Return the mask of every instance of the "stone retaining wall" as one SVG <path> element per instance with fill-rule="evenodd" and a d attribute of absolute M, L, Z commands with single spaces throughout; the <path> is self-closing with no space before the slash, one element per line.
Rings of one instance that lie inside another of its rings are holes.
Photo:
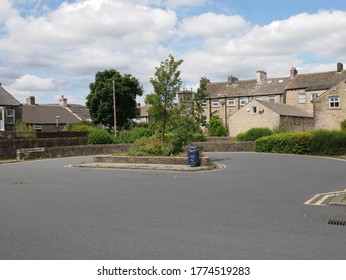
<path fill-rule="evenodd" d="M 40 148 L 44 147 L 45 148 L 50 147 L 59 148 L 69 146 L 86 145 L 87 141 L 87 138 L 52 138 L 50 139 L 12 139 L 0 140 L 0 160 L 9 159 L 16 159 L 17 155 L 17 150 L 19 149 Z"/>
<path fill-rule="evenodd" d="M 50 147 L 44 148 L 44 151 L 34 151 L 32 152 L 28 151 L 24 151 L 18 150 L 17 155 L 17 160 L 28 160 L 46 158 L 53 158 L 68 157 L 79 156 L 96 155 L 105 154 L 120 153 L 124 153 L 128 152 L 129 148 L 132 145 L 126 144 L 118 144 L 114 145 L 89 145 L 57 147 Z"/>
<path fill-rule="evenodd" d="M 153 164 L 168 164 L 183 165 L 187 165 L 188 161 L 187 157 L 157 157 L 143 156 L 139 157 L 135 156 L 97 156 L 95 157 L 94 158 L 94 162 L 118 163 L 132 163 Z M 200 165 L 203 166 L 208 166 L 210 165 L 210 161 L 208 157 L 200 157 Z"/>

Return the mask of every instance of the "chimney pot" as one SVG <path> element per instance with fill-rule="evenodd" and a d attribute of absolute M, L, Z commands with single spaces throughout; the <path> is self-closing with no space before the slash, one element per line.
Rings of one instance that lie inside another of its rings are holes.
<path fill-rule="evenodd" d="M 34 96 L 30 96 L 26 98 L 27 104 L 28 105 L 35 105 L 35 97 Z"/>
<path fill-rule="evenodd" d="M 266 82 L 267 78 L 267 74 L 266 72 L 261 70 L 262 71 L 257 71 L 256 75 L 257 79 L 257 83 L 261 84 L 265 82 Z"/>
<path fill-rule="evenodd" d="M 61 98 L 59 100 L 59 105 L 63 107 L 67 107 L 67 98 L 64 97 L 64 95 L 61 95 Z"/>
<path fill-rule="evenodd" d="M 337 62 L 337 72 L 342 72 L 343 70 L 343 65 L 340 61 L 338 64 Z"/>
<path fill-rule="evenodd" d="M 292 67 L 290 71 L 290 79 L 293 79 L 298 73 L 297 69 L 294 67 Z"/>

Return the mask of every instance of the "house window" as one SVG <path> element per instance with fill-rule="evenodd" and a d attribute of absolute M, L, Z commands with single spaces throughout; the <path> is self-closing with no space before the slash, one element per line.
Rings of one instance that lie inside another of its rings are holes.
<path fill-rule="evenodd" d="M 257 108 L 258 107 L 254 106 L 252 108 L 252 113 L 255 114 L 257 113 Z"/>
<path fill-rule="evenodd" d="M 248 97 L 241 97 L 240 100 L 240 106 L 245 106 L 248 102 Z"/>
<path fill-rule="evenodd" d="M 268 101 L 271 102 L 276 102 L 276 96 L 275 95 L 271 95 L 269 96 L 268 97 Z"/>
<path fill-rule="evenodd" d="M 262 100 L 262 96 L 259 96 L 254 99 L 258 100 Z"/>
<path fill-rule="evenodd" d="M 6 124 L 15 124 L 15 110 L 13 109 L 6 109 Z"/>
<path fill-rule="evenodd" d="M 317 94 L 319 93 L 312 93 L 311 97 L 311 101 L 313 101 L 317 99 L 319 95 Z"/>
<path fill-rule="evenodd" d="M 228 98 L 228 106 L 230 107 L 234 107 L 235 105 L 235 99 L 233 98 Z"/>
<path fill-rule="evenodd" d="M 329 107 L 332 108 L 339 108 L 340 106 L 340 98 L 337 96 L 333 96 L 335 97 L 329 97 Z"/>
<path fill-rule="evenodd" d="M 306 103 L 306 94 L 304 93 L 300 93 L 298 97 L 299 100 L 297 101 L 301 104 Z"/>
<path fill-rule="evenodd" d="M 217 99 L 212 99 L 211 104 L 212 107 L 215 108 L 220 106 L 219 100 Z"/>
<path fill-rule="evenodd" d="M 206 107 L 207 103 L 207 101 L 205 100 L 201 100 L 201 105 L 202 107 Z"/>

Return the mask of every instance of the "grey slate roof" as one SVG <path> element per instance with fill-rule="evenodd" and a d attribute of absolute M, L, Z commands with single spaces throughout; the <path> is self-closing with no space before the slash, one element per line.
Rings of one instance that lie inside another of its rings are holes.
<path fill-rule="evenodd" d="M 231 86 L 226 82 L 211 83 L 207 84 L 207 93 L 209 93 L 211 97 L 231 97 L 254 96 L 260 96 L 278 94 L 284 94 L 287 85 L 289 81 L 289 77 L 283 77 L 279 78 L 269 78 L 265 81 L 261 83 L 257 83 L 257 79 L 249 80 L 241 80 L 235 81 Z"/>
<path fill-rule="evenodd" d="M 280 103 L 265 101 L 259 100 L 255 100 L 259 103 L 278 114 L 281 116 L 303 117 L 312 118 L 313 118 L 313 115 L 298 107 L 293 105 L 289 105 Z"/>
<path fill-rule="evenodd" d="M 22 107 L 22 119 L 24 123 L 31 124 L 56 124 L 56 116 L 59 116 L 59 124 L 76 124 L 82 122 L 74 114 L 65 108 L 58 105 L 28 105 L 24 104 Z"/>
<path fill-rule="evenodd" d="M 0 85 L 0 106 L 20 106 L 20 102 L 18 101 L 9 93 Z"/>
<path fill-rule="evenodd" d="M 331 88 L 342 81 L 346 79 L 346 70 L 340 72 L 334 71 L 317 73 L 303 74 L 299 74 L 295 76 L 295 78 L 290 81 L 287 86 L 287 89 L 305 89 L 309 91 L 318 90 L 327 90 Z"/>
<path fill-rule="evenodd" d="M 70 110 L 82 121 L 90 121 L 91 119 L 90 113 L 88 108 L 86 106 L 77 104 L 68 104 L 67 107 Z"/>
<path fill-rule="evenodd" d="M 321 90 L 328 90 L 342 81 L 346 80 L 346 70 L 339 72 L 335 71 L 305 74 L 298 74 L 293 78 L 288 77 L 274 78 L 267 78 L 263 83 L 257 83 L 257 79 L 249 80 L 237 80 L 231 85 L 226 82 L 207 83 L 207 91 L 210 95 L 210 98 L 219 98 L 226 97 L 259 96 L 284 94 L 286 90 L 303 89 L 308 91 Z"/>

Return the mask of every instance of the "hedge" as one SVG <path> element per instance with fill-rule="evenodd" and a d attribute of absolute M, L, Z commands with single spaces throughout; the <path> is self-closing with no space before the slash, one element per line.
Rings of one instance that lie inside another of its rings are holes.
<path fill-rule="evenodd" d="M 273 134 L 271 130 L 268 128 L 253 128 L 245 132 L 241 133 L 236 136 L 236 139 L 239 141 L 254 141 L 262 137 L 271 135 Z"/>
<path fill-rule="evenodd" d="M 286 133 L 276 134 L 258 139 L 255 143 L 255 151 L 259 152 L 286 153 L 291 154 L 326 155 L 329 156 L 346 155 L 346 131 L 339 131 L 317 130 L 317 131 L 294 133 Z"/>

